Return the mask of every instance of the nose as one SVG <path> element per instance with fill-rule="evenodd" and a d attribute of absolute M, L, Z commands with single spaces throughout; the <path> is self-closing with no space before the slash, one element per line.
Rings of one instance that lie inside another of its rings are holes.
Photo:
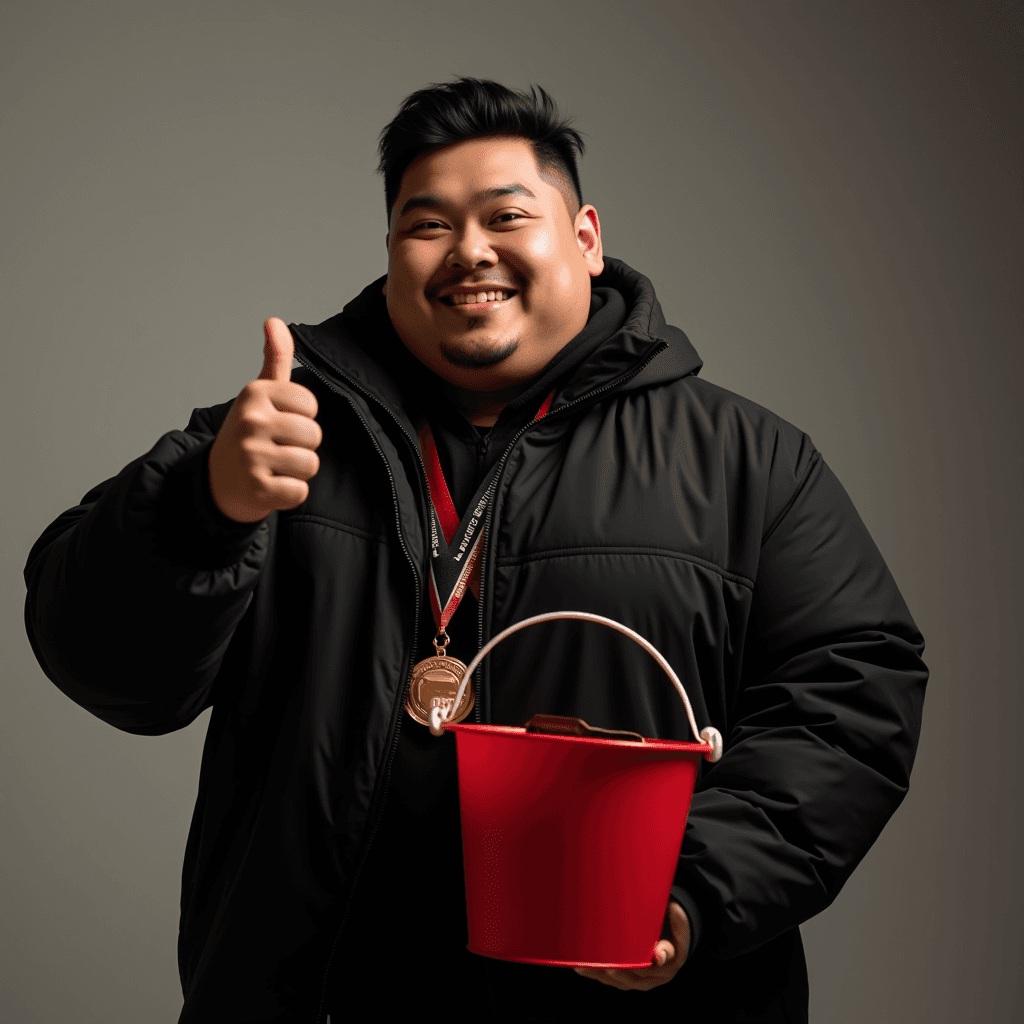
<path fill-rule="evenodd" d="M 451 248 L 446 258 L 445 262 L 448 267 L 468 270 L 483 266 L 495 266 L 498 262 L 498 256 L 491 247 L 486 234 L 475 224 L 469 223 L 460 231 L 453 233 Z"/>

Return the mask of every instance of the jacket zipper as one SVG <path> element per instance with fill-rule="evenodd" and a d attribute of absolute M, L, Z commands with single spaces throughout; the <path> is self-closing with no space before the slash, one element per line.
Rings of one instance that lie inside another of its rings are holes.
<path fill-rule="evenodd" d="M 397 719 L 385 766 L 377 808 L 370 834 L 353 878 L 347 903 L 329 955 L 321 988 L 321 994 L 311 1024 L 321 1024 L 327 986 L 335 953 L 351 908 L 360 878 L 379 827 L 402 723 L 400 708 L 410 681 L 419 625 L 421 596 L 419 572 L 405 542 L 401 522 L 400 505 L 393 473 L 384 452 L 365 419 L 353 402 L 323 374 L 302 357 L 297 355 L 298 361 L 320 379 L 325 385 L 348 403 L 368 434 L 384 464 L 391 486 L 395 510 L 397 534 L 403 551 L 413 571 L 415 594 L 412 641 L 399 697 Z M 405 436 L 409 438 L 408 432 L 390 410 L 346 376 L 346 381 L 369 399 L 382 406 L 394 420 Z M 418 446 L 412 445 L 419 459 Z"/>
<path fill-rule="evenodd" d="M 306 359 L 296 353 L 295 358 L 335 393 L 346 400 L 370 437 L 385 466 L 391 486 L 395 510 L 397 534 L 403 551 L 412 569 L 415 587 L 415 607 L 410 655 L 398 704 L 399 708 L 410 681 L 420 614 L 420 583 L 418 571 L 406 544 L 402 530 L 399 502 L 394 476 L 383 451 L 365 419 L 350 398 Z M 327 962 L 319 1001 L 311 1024 L 321 1024 L 327 985 L 333 961 L 361 875 L 380 824 L 402 722 L 400 709 L 386 764 L 377 810 L 371 831 L 353 879 L 348 900 Z M 668 347 L 663 340 L 644 360 L 616 379 L 568 403 L 548 415 L 555 416 L 624 384 L 642 371 L 654 358 Z M 333 367 L 348 384 L 386 412 L 406 437 L 421 469 L 421 483 L 426 480 L 426 472 L 418 446 L 391 410 L 347 375 Z M 487 511 L 484 526 L 484 537 L 489 538 L 492 514 L 505 464 L 515 445 L 525 432 L 538 421 L 531 421 L 516 434 L 501 457 L 495 483 L 495 500 Z M 478 649 L 483 646 L 485 566 L 489 544 L 485 544 L 481 557 L 480 576 L 480 596 L 478 614 Z M 475 703 L 475 721 L 481 722 L 482 667 L 474 683 Z"/>
<path fill-rule="evenodd" d="M 487 509 L 483 528 L 484 544 L 480 560 L 478 615 L 478 651 L 484 646 L 484 613 L 485 573 L 490 547 L 494 540 L 491 520 L 497 506 L 501 479 L 506 461 L 519 439 L 532 427 L 564 413 L 583 402 L 589 401 L 627 382 L 637 375 L 659 354 L 669 347 L 662 339 L 659 344 L 640 362 L 624 374 L 605 385 L 583 395 L 550 413 L 542 420 L 532 420 L 523 427 L 510 442 L 498 463 L 498 470 L 494 484 L 494 498 Z M 482 686 L 484 667 L 481 663 L 474 681 L 475 707 L 475 722 L 482 723 Z"/>

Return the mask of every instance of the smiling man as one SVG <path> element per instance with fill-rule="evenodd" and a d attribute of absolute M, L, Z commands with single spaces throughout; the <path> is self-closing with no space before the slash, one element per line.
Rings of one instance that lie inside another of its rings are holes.
<path fill-rule="evenodd" d="M 26 624 L 40 665 L 71 698 L 115 727 L 149 735 L 184 727 L 212 705 L 197 805 L 185 857 L 179 954 L 186 1022 L 344 1019 L 426 1013 L 473 1020 L 680 1019 L 691 1021 L 807 1021 L 808 990 L 798 925 L 829 905 L 906 793 L 917 742 L 925 681 L 922 638 L 851 502 L 805 434 L 767 411 L 698 377 L 702 363 L 683 332 L 667 324 L 648 278 L 604 254 L 598 211 L 584 204 L 576 161 L 583 142 L 543 91 L 515 92 L 493 82 L 465 79 L 413 93 L 380 137 L 387 215 L 387 273 L 319 326 L 265 322 L 264 369 L 232 402 L 202 410 L 49 526 L 29 555 Z M 430 708 L 443 706 L 452 718 L 521 725 L 540 711 L 661 738 L 693 739 L 684 710 L 653 660 L 611 630 L 560 621 L 517 634 L 490 657 L 456 707 L 460 670 L 490 636 L 533 614 L 566 609 L 599 613 L 631 626 L 655 645 L 684 678 L 699 723 L 721 731 L 725 755 L 700 775 L 653 964 L 637 971 L 554 968 L 489 959 L 468 953 L 454 737 L 429 729 Z"/>

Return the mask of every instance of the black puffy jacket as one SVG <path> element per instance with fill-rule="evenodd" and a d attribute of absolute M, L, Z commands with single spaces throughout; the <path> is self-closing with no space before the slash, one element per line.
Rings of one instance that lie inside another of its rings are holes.
<path fill-rule="evenodd" d="M 631 310 L 622 329 L 584 362 L 556 397 L 549 415 L 526 428 L 505 458 L 485 534 L 479 624 L 481 641 L 522 618 L 547 610 L 582 609 L 623 621 L 651 641 L 682 675 L 700 725 L 715 724 L 726 740 L 723 760 L 704 767 L 692 804 L 676 880 L 700 907 L 702 939 L 672 984 L 645 994 L 602 989 L 610 1007 L 674 1007 L 682 1020 L 806 1019 L 806 978 L 797 925 L 828 906 L 906 793 L 919 732 L 924 688 L 923 641 L 876 547 L 847 496 L 806 435 L 766 410 L 698 378 L 700 360 L 682 332 L 666 324 L 648 280 L 610 259 L 602 280 L 626 293 Z M 321 1020 L 327 963 L 380 813 L 400 725 L 427 578 L 426 488 L 413 429 L 386 363 L 354 326 L 358 300 L 320 326 L 293 326 L 300 381 L 318 397 L 322 463 L 305 504 L 250 527 L 226 522 L 210 505 L 205 476 L 208 450 L 230 404 L 202 410 L 52 523 L 34 546 L 26 566 L 28 634 L 45 673 L 76 702 L 117 728 L 153 736 L 182 727 L 213 705 L 184 869 L 179 956 L 186 1022 Z M 683 708 L 653 660 L 617 634 L 593 625 L 557 623 L 528 629 L 503 644 L 479 671 L 477 711 L 483 721 L 520 725 L 535 711 L 580 716 L 592 724 L 678 739 L 691 739 Z"/>

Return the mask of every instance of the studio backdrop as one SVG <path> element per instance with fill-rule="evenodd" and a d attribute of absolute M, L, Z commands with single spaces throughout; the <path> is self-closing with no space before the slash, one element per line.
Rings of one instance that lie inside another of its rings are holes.
<path fill-rule="evenodd" d="M 4 510 L 0 741 L 3 806 L 0 1020 L 13 1024 L 175 1022 L 182 1002 L 175 964 L 180 876 L 208 713 L 179 733 L 148 739 L 117 732 L 70 702 L 39 671 L 24 633 L 22 571 L 30 545 L 51 520 L 202 407 L 230 399 L 260 370 L 263 318 L 312 323 L 328 318 L 386 268 L 384 198 L 375 170 L 377 134 L 411 90 L 461 74 L 547 88 L 586 136 L 582 189 L 602 218 L 605 249 L 651 278 L 669 321 L 685 330 L 704 359 L 703 377 L 766 406 L 808 433 L 854 499 L 925 637 L 931 674 L 921 746 L 909 796 L 831 908 L 804 926 L 814 1022 L 898 1024 L 1021 1020 L 1024 952 L 1021 846 L 1022 401 L 1022 43 L 1016 8 L 1006 2 L 705 2 L 335 3 L 66 3 L 8 1 L 0 11 L 2 217 Z"/>

